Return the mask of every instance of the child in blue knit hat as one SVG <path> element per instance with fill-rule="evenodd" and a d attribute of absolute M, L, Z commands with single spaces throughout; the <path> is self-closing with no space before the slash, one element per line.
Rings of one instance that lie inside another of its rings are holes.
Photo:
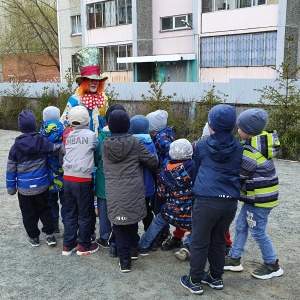
<path fill-rule="evenodd" d="M 61 213 L 62 223 L 64 223 L 65 217 L 65 200 L 63 186 L 63 170 L 59 163 L 59 155 L 49 155 L 47 161 L 49 168 L 49 175 L 51 182 L 49 189 L 49 199 L 48 204 L 51 210 L 54 221 L 55 232 L 58 233 L 60 232 L 59 223 L 59 208 L 58 199 L 60 200 L 61 208 Z M 58 107 L 52 106 L 47 106 L 43 111 L 43 122 L 40 128 L 40 133 L 53 143 L 62 144 L 64 129 L 64 127 L 60 121 L 60 111 Z"/>
<path fill-rule="evenodd" d="M 195 199 L 192 210 L 192 240 L 190 246 L 190 274 L 181 276 L 181 284 L 190 291 L 195 294 L 203 294 L 203 288 L 202 283 L 208 285 L 212 288 L 218 290 L 223 289 L 223 281 L 222 276 L 224 272 L 225 256 L 225 235 L 236 214 L 238 200 L 240 196 L 240 179 L 239 174 L 243 151 L 243 147 L 231 132 L 234 128 L 236 123 L 236 112 L 234 107 L 226 104 L 219 104 L 211 109 L 208 115 L 208 127 L 211 134 L 205 139 L 201 139 L 198 141 L 194 151 L 194 158 L 196 165 L 196 178 L 194 183 L 193 192 L 195 195 Z M 209 269 L 205 271 L 207 259 L 209 264 Z"/>
<path fill-rule="evenodd" d="M 237 120 L 238 133 L 244 141 L 244 150 L 240 173 L 242 184 L 240 200 L 244 202 L 239 215 L 236 221 L 234 242 L 228 256 L 226 258 L 224 269 L 232 271 L 243 271 L 240 259 L 246 243 L 249 231 L 261 250 L 264 264 L 251 272 L 252 276 L 261 279 L 267 279 L 280 276 L 284 273 L 280 267 L 271 241 L 266 232 L 268 217 L 272 209 L 278 205 L 278 178 L 272 157 L 278 153 L 280 145 L 277 133 L 263 131 L 267 123 L 268 116 L 265 110 L 256 108 L 245 110 L 241 113 Z"/>
<path fill-rule="evenodd" d="M 141 115 L 136 115 L 130 119 L 130 127 L 128 133 L 132 134 L 135 137 L 142 141 L 145 147 L 153 154 L 157 155 L 156 149 L 149 133 L 149 121 L 145 116 Z M 146 167 L 144 167 L 144 173 L 145 195 L 145 199 L 147 211 L 147 216 L 143 219 L 144 231 L 146 231 L 150 225 L 153 219 L 153 213 L 152 208 L 150 205 L 150 198 L 154 195 L 155 191 L 155 185 L 153 173 Z"/>

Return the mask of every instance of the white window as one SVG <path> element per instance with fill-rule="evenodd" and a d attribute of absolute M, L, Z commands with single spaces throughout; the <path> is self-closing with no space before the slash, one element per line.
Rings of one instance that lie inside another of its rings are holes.
<path fill-rule="evenodd" d="M 165 31 L 172 30 L 181 29 L 192 28 L 192 14 L 183 14 L 185 15 L 181 15 L 165 17 L 161 18 L 161 31 Z"/>
<path fill-rule="evenodd" d="M 92 4 L 87 5 L 88 29 L 100 28 L 119 25 L 128 24 L 132 24 L 132 0 L 113 0 L 109 1 L 103 1 Z"/>
<path fill-rule="evenodd" d="M 132 63 L 122 63 L 118 64 L 117 62 L 117 58 L 120 57 L 132 57 L 132 45 L 114 45 L 116 46 L 101 47 L 100 50 L 100 64 L 101 66 L 103 71 L 115 71 L 132 70 Z"/>
<path fill-rule="evenodd" d="M 250 66 L 275 66 L 276 62 L 276 46 L 277 32 L 264 32 L 262 33 L 244 34 L 201 38 L 201 67 L 227 67 Z"/>
<path fill-rule="evenodd" d="M 205 13 L 214 11 L 227 10 L 231 10 L 239 8 L 245 8 L 253 6 L 269 4 L 273 4 L 278 3 L 278 0 L 227 0 L 203 0 L 202 3 L 202 12 Z"/>
<path fill-rule="evenodd" d="M 75 15 L 77 16 L 71 16 L 71 17 L 72 35 L 75 35 L 82 34 L 81 17 L 80 15 Z"/>

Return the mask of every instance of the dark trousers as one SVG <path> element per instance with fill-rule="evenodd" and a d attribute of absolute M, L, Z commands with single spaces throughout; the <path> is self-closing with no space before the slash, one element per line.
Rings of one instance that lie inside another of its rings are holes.
<path fill-rule="evenodd" d="M 206 262 L 208 259 L 211 275 L 215 278 L 221 277 L 224 272 L 225 256 L 226 249 L 225 244 L 225 235 L 228 230 L 230 225 L 234 218 L 237 208 L 237 201 L 232 199 L 200 197 L 196 196 L 193 206 L 192 213 L 192 241 L 190 247 L 191 256 L 190 261 L 190 276 L 194 282 L 200 282 L 205 274 L 205 268 Z"/>
<path fill-rule="evenodd" d="M 41 220 L 43 227 L 43 231 L 48 235 L 53 234 L 54 228 L 53 220 L 48 203 L 49 195 L 49 191 L 47 188 L 45 191 L 39 194 L 35 195 L 25 195 L 18 193 L 18 198 L 23 220 L 24 227 L 29 237 L 34 238 L 39 237 L 40 233 L 38 226 L 38 221 Z"/>
<path fill-rule="evenodd" d="M 146 232 L 150 225 L 154 217 L 153 213 L 152 208 L 150 205 L 150 203 L 151 197 L 145 197 L 145 198 L 147 213 L 146 217 L 142 220 L 144 227 L 144 231 Z"/>
<path fill-rule="evenodd" d="M 64 192 L 63 190 L 59 192 L 50 192 L 48 204 L 50 208 L 54 221 L 57 222 L 59 221 L 59 208 L 58 199 L 60 200 L 61 208 L 61 215 L 62 221 L 64 224 L 65 214 L 66 214 L 65 209 L 65 199 Z"/>
<path fill-rule="evenodd" d="M 86 247 L 90 247 L 91 243 L 91 236 L 94 231 L 95 227 L 94 221 L 95 219 L 94 203 L 93 186 L 93 182 L 72 182 L 64 179 L 64 189 L 65 199 L 66 215 L 64 223 L 65 229 L 64 246 L 68 247 L 72 247 L 77 244 L 77 235 L 78 237 L 78 242 L 81 246 Z"/>
<path fill-rule="evenodd" d="M 113 232 L 115 236 L 115 240 L 117 245 L 117 249 L 118 255 L 120 259 L 130 259 L 131 255 L 131 249 L 133 248 L 137 248 L 138 243 L 140 238 L 138 234 L 138 223 L 134 223 L 136 224 L 124 225 L 119 225 L 113 224 Z"/>

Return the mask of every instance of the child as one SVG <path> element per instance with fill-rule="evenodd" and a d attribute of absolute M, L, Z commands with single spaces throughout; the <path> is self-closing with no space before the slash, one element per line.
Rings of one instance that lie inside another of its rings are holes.
<path fill-rule="evenodd" d="M 237 122 L 238 132 L 240 136 L 244 141 L 244 147 L 243 158 L 240 171 L 240 175 L 242 182 L 242 186 L 240 200 L 244 202 L 239 215 L 236 221 L 234 242 L 225 262 L 224 270 L 239 271 L 243 270 L 240 260 L 242 254 L 246 243 L 249 231 L 261 250 L 264 263 L 262 266 L 252 271 L 252 275 L 259 279 L 268 279 L 274 277 L 280 276 L 284 273 L 280 267 L 271 241 L 266 232 L 268 217 L 272 209 L 278 205 L 278 178 L 272 158 L 278 153 L 280 143 L 276 132 L 270 133 L 263 131 L 267 122 L 267 113 L 262 109 L 253 108 L 245 111 L 239 115 Z"/>
<path fill-rule="evenodd" d="M 166 165 L 170 158 L 169 155 L 169 149 L 170 145 L 175 139 L 174 137 L 173 126 L 167 126 L 168 112 L 164 110 L 158 110 L 150 113 L 146 116 L 149 121 L 149 132 L 152 138 L 158 154 L 160 164 L 157 173 L 157 177 L 161 169 L 162 170 L 165 169 Z M 155 251 L 159 246 L 164 251 L 173 249 L 181 246 L 184 232 L 179 229 L 175 229 L 172 236 L 168 238 L 170 232 L 169 225 L 166 225 L 158 235 L 151 245 L 150 250 Z M 153 209 L 155 214 L 160 213 L 161 206 L 165 203 L 165 199 L 161 197 L 156 193 L 154 197 Z"/>
<path fill-rule="evenodd" d="M 177 228 L 180 228 L 183 232 L 187 231 L 191 231 L 191 209 L 193 198 L 192 189 L 195 172 L 195 164 L 192 158 L 193 151 L 191 143 L 185 139 L 180 139 L 171 143 L 169 153 L 171 160 L 167 163 L 166 168 L 159 173 L 158 182 L 158 193 L 162 196 L 166 198 L 166 203 L 161 206 L 161 213 L 157 214 L 148 229 L 141 238 L 138 250 L 141 255 L 149 255 L 148 249 L 150 245 L 162 228 L 168 224 L 171 224 Z"/>
<path fill-rule="evenodd" d="M 51 182 L 49 190 L 50 192 L 48 204 L 50 207 L 51 212 L 54 222 L 55 232 L 58 233 L 60 232 L 59 225 L 59 210 L 58 199 L 60 199 L 61 209 L 61 213 L 62 223 L 64 223 L 65 215 L 65 200 L 63 188 L 63 170 L 59 163 L 59 155 L 49 155 L 47 163 L 49 167 L 49 175 Z M 62 138 L 64 130 L 64 126 L 59 122 L 60 116 L 60 109 L 54 106 L 48 106 L 43 111 L 43 122 L 40 128 L 40 133 L 53 143 L 62 144 Z"/>
<path fill-rule="evenodd" d="M 197 174 L 193 189 L 195 196 L 192 212 L 192 240 L 190 246 L 190 274 L 181 276 L 181 284 L 190 291 L 195 294 L 203 294 L 203 289 L 202 284 L 208 284 L 210 287 L 218 290 L 223 288 L 223 282 L 222 277 L 225 260 L 225 235 L 235 215 L 240 192 L 240 183 L 239 172 L 240 164 L 242 159 L 243 147 L 235 138 L 231 132 L 235 126 L 236 120 L 236 112 L 234 107 L 226 104 L 219 104 L 211 109 L 208 115 L 208 123 L 211 134 L 208 138 L 199 140 L 196 146 L 194 156 Z M 208 272 L 204 272 L 207 259 L 210 265 Z"/>
<path fill-rule="evenodd" d="M 103 149 L 102 156 L 105 176 L 108 216 L 113 225 L 113 231 L 115 235 L 118 255 L 120 260 L 120 270 L 125 273 L 131 271 L 131 257 L 137 258 L 137 246 L 139 241 L 138 228 L 138 222 L 146 216 L 145 195 L 145 191 L 143 179 L 143 165 L 152 170 L 157 169 L 157 160 L 156 156 L 147 150 L 140 140 L 127 133 L 130 126 L 130 119 L 126 112 L 119 110 L 115 110 L 110 115 L 108 121 L 108 125 L 112 135 L 104 140 L 102 148 Z"/>
<path fill-rule="evenodd" d="M 149 123 L 148 119 L 144 116 L 140 115 L 136 115 L 130 119 L 130 128 L 128 132 L 137 138 L 141 140 L 145 147 L 153 154 L 157 155 L 155 147 L 149 134 Z M 152 208 L 150 205 L 150 198 L 154 196 L 155 190 L 155 184 L 153 174 L 148 168 L 144 167 L 144 173 L 145 195 L 145 199 L 147 211 L 147 216 L 143 219 L 144 231 L 147 231 L 153 219 L 153 215 Z"/>
<path fill-rule="evenodd" d="M 6 183 L 8 194 L 13 195 L 18 191 L 18 197 L 24 226 L 28 236 L 29 243 L 34 247 L 40 246 L 39 239 L 40 231 L 38 227 L 38 221 L 41 220 L 46 237 L 46 241 L 49 246 L 56 245 L 56 240 L 54 234 L 54 228 L 52 215 L 48 206 L 50 181 L 48 175 L 47 160 L 47 156 L 59 150 L 60 144 L 54 144 L 48 140 L 36 131 L 36 120 L 32 110 L 24 110 L 19 114 L 18 121 L 18 127 L 22 134 L 16 138 L 14 145 L 11 147 L 8 158 L 6 177 Z"/>
<path fill-rule="evenodd" d="M 91 236 L 94 231 L 94 205 L 93 184 L 92 175 L 94 167 L 94 154 L 98 145 L 98 141 L 95 133 L 88 128 L 90 119 L 89 114 L 86 108 L 82 106 L 77 106 L 72 108 L 69 114 L 69 122 L 73 129 L 66 137 L 65 150 L 65 155 L 63 159 L 65 203 L 66 205 L 65 230 L 62 255 L 70 255 L 77 250 L 77 255 L 84 256 L 96 252 L 99 248 L 98 243 L 91 243 Z"/>
<path fill-rule="evenodd" d="M 98 137 L 99 145 L 95 155 L 95 161 L 97 169 L 96 174 L 95 191 L 95 195 L 97 198 L 97 202 L 99 221 L 100 228 L 99 229 L 99 239 L 97 239 L 97 243 L 104 248 L 109 248 L 109 239 L 112 231 L 111 227 L 111 223 L 108 218 L 107 213 L 106 193 L 105 188 L 105 181 L 103 164 L 102 155 L 102 145 L 105 138 L 112 135 L 107 124 L 101 131 Z M 106 123 L 108 124 L 109 115 L 113 111 L 118 109 L 125 111 L 124 107 L 120 104 L 116 104 L 109 107 L 106 113 Z"/>

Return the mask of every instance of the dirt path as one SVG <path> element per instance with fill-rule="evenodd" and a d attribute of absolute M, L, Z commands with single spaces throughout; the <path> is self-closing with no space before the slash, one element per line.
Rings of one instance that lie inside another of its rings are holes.
<path fill-rule="evenodd" d="M 5 181 L 5 173 L 8 151 L 18 133 L 14 131 L 6 131 L 0 130 L 0 163 L 1 169 L 0 202 L 0 243 L 1 247 L 0 274 L 0 299 L 123 299 L 191 299 L 195 296 L 181 286 L 179 282 L 181 275 L 188 273 L 190 263 L 178 261 L 171 252 L 154 251 L 147 257 L 143 257 L 133 262 L 132 272 L 124 275 L 119 271 L 117 259 L 110 258 L 106 249 L 102 249 L 95 254 L 85 257 L 80 257 L 74 254 L 70 257 L 61 256 L 62 238 L 58 234 L 58 247 L 50 248 L 46 245 L 45 237 L 41 234 L 41 246 L 36 248 L 31 247 L 27 241 L 16 196 L 12 197 L 6 194 Z M 260 250 L 250 237 L 242 261 L 245 270 L 240 273 L 232 273 L 228 272 L 224 274 L 224 288 L 221 292 L 213 290 L 208 287 L 204 287 L 204 293 L 200 299 L 256 299 L 300 299 L 300 260 L 299 256 L 300 242 L 300 230 L 299 221 L 300 217 L 299 200 L 300 164 L 296 162 L 276 161 L 276 165 L 280 181 L 280 205 L 270 214 L 268 231 L 273 242 L 284 273 L 282 277 L 264 281 L 253 278 L 250 274 L 251 270 L 261 262 Z"/>

